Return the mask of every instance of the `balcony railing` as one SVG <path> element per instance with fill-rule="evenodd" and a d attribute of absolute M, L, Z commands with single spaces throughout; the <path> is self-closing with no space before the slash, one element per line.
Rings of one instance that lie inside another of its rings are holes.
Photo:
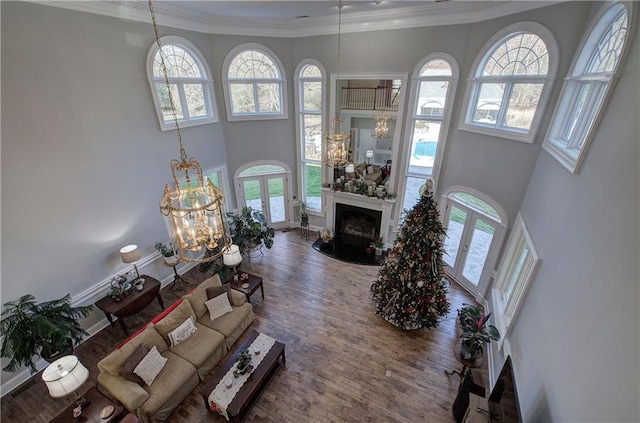
<path fill-rule="evenodd" d="M 341 105 L 341 109 L 346 110 L 371 110 L 380 111 L 384 110 L 391 111 L 398 111 L 398 97 L 399 87 L 342 87 Z"/>

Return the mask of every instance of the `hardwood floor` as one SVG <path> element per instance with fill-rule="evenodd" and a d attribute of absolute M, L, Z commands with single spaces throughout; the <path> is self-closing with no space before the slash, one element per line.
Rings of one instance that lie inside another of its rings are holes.
<path fill-rule="evenodd" d="M 378 267 L 348 264 L 327 257 L 311 248 L 312 240 L 301 239 L 297 230 L 277 233 L 273 249 L 265 250 L 262 258 L 249 262 L 246 258 L 240 266 L 242 270 L 261 275 L 264 279 L 265 299 L 257 292 L 251 297 L 257 319 L 244 335 L 255 329 L 271 336 L 286 344 L 287 365 L 280 370 L 250 413 L 246 422 L 453 422 L 451 405 L 456 395 L 459 377 L 445 375 L 444 371 L 461 367 L 452 354 L 456 310 L 465 302 L 473 302 L 472 297 L 453 282 L 450 287 L 451 312 L 436 330 L 403 331 L 394 327 L 375 314 L 368 290 L 377 275 Z M 37 373 L 26 385 L 3 397 L 1 403 L 1 422 L 47 422 L 72 402 L 70 398 L 55 400 L 48 396 L 46 388 Z M 126 337 L 117 325 L 106 328 L 78 347 L 75 352 L 90 372 L 90 380 L 82 387 L 83 393 L 96 383 L 98 361 L 121 343 Z M 171 423 L 224 422 L 224 418 L 206 411 L 198 386 L 167 420 Z M 194 268 L 183 276 L 190 284 L 175 289 L 163 288 L 162 295 L 167 306 L 206 277 Z M 127 318 L 129 329 L 133 332 L 161 311 L 156 301 L 139 315 Z M 487 387 L 487 366 L 485 362 L 482 373 Z"/>

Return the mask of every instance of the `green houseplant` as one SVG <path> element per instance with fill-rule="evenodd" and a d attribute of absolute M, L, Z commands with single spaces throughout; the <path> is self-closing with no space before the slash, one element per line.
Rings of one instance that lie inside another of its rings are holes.
<path fill-rule="evenodd" d="M 496 341 L 500 339 L 500 335 L 498 329 L 494 326 L 487 323 L 492 313 L 486 314 L 483 307 L 466 304 L 464 307 L 458 310 L 458 322 L 460 333 L 461 356 L 466 360 L 470 361 L 474 361 L 482 357 L 484 345 L 488 343 L 492 340 Z"/>
<path fill-rule="evenodd" d="M 171 245 L 168 246 L 161 242 L 158 242 L 154 244 L 154 248 L 161 254 L 165 257 L 172 257 L 175 255 L 175 251 Z"/>
<path fill-rule="evenodd" d="M 41 303 L 37 303 L 33 295 L 28 294 L 15 301 L 6 302 L 1 314 L 0 331 L 2 342 L 0 350 L 0 356 L 4 358 L 10 358 L 9 363 L 2 370 L 12 372 L 19 370 L 23 366 L 29 368 L 32 374 L 37 371 L 36 366 L 38 356 L 50 362 L 66 352 L 70 353 L 74 343 L 79 343 L 88 333 L 79 325 L 78 320 L 89 315 L 94 306 L 72 307 L 69 294 L 62 298 Z"/>
<path fill-rule="evenodd" d="M 238 245 L 240 252 L 244 254 L 246 252 L 258 248 L 263 244 L 268 249 L 272 248 L 273 244 L 273 237 L 276 235 L 274 229 L 268 225 L 265 217 L 259 210 L 255 210 L 250 207 L 244 207 L 239 214 L 228 212 L 230 233 L 234 244 Z"/>
<path fill-rule="evenodd" d="M 305 202 L 300 200 L 299 202 L 298 200 L 298 216 L 300 220 L 301 223 L 305 224 L 309 222 L 309 216 L 307 212 L 307 206 Z"/>

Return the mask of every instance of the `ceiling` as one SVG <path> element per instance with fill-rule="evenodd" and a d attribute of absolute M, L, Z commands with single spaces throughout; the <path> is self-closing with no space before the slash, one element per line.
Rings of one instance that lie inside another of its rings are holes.
<path fill-rule="evenodd" d="M 153 4 L 159 25 L 208 33 L 256 36 L 299 37 L 336 33 L 338 18 L 338 1 L 313 0 L 299 1 L 274 1 L 270 0 L 248 1 L 241 0 L 229 1 L 154 0 Z M 342 11 L 342 33 L 366 31 L 470 23 L 521 12 L 561 2 L 566 0 L 427 0 L 400 1 L 344 0 Z M 29 0 L 36 3 L 110 16 L 136 21 L 150 23 L 150 17 L 147 0 L 103 0 L 99 1 Z"/>

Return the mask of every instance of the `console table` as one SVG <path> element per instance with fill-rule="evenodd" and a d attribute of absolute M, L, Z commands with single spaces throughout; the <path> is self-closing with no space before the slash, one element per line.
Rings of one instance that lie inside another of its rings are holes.
<path fill-rule="evenodd" d="M 140 277 L 146 279 L 142 290 L 138 291 L 135 289 L 120 301 L 116 301 L 109 296 L 104 297 L 94 304 L 103 311 L 112 327 L 114 326 L 114 322 L 112 316 L 116 316 L 121 327 L 125 334 L 129 335 L 126 325 L 124 321 L 124 317 L 130 316 L 139 312 L 146 308 L 156 297 L 163 311 L 164 309 L 163 300 L 160 293 L 161 282 L 147 275 L 143 275 Z"/>

